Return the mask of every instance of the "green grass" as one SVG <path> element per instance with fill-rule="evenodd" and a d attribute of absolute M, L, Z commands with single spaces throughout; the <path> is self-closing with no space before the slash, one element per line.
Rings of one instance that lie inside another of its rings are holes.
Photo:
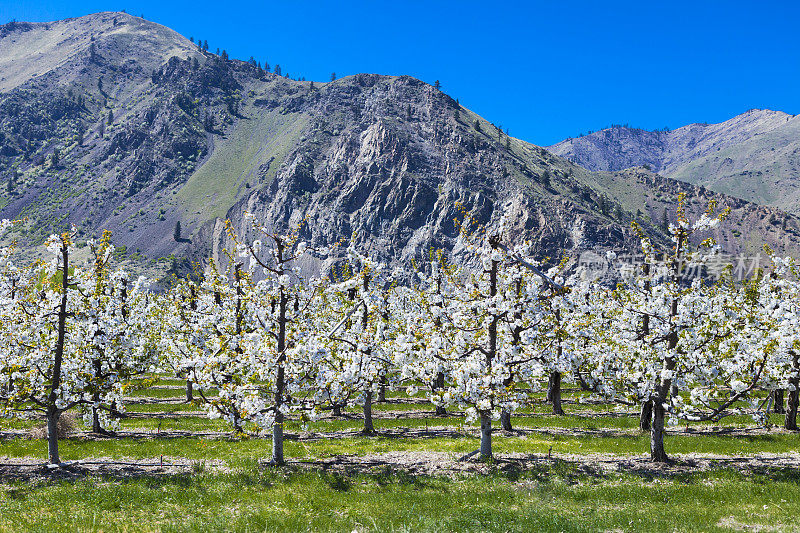
<path fill-rule="evenodd" d="M 153 415 L 120 420 L 121 429 L 141 432 L 142 437 L 101 439 L 76 437 L 60 440 L 61 460 L 96 459 L 158 461 L 161 456 L 191 461 L 199 466 L 192 475 L 80 478 L 75 481 L 18 481 L 0 476 L 0 531 L 26 530 L 205 531 L 210 530 L 429 531 L 558 531 L 633 530 L 637 531 L 751 529 L 767 526 L 792 530 L 800 527 L 800 518 L 788 511 L 800 503 L 799 472 L 792 471 L 760 473 L 750 478 L 733 471 L 715 470 L 684 475 L 589 474 L 564 461 L 530 463 L 523 471 L 509 463 L 497 463 L 491 476 L 459 475 L 451 479 L 419 476 L 392 470 L 379 474 L 336 474 L 317 470 L 299 471 L 297 461 L 312 461 L 342 455 L 356 456 L 389 452 L 445 452 L 457 457 L 478 449 L 477 424 L 466 424 L 460 416 L 433 417 L 431 403 L 391 403 L 374 405 L 376 415 L 390 410 L 416 418 L 374 419 L 379 436 L 362 436 L 361 406 L 347 407 L 344 418 L 327 418 L 306 424 L 289 419 L 285 449 L 291 467 L 277 471 L 256 466 L 271 457 L 270 437 L 212 438 L 159 435 L 157 431 L 230 432 L 224 421 L 205 419 L 203 407 L 184 403 L 183 380 L 160 379 L 154 387 L 130 392 L 130 398 L 172 399 L 176 402 L 128 403 L 128 412 Z M 493 438 L 494 454 L 573 455 L 608 454 L 627 457 L 647 455 L 650 436 L 639 431 L 637 409 L 602 403 L 579 403 L 575 400 L 588 397 L 583 391 L 565 390 L 564 416 L 554 416 L 540 393 L 530 395 L 536 402 L 512 418 L 517 433 L 496 432 Z M 781 432 L 732 435 L 727 434 L 668 434 L 665 444 L 670 455 L 695 453 L 734 456 L 796 452 L 800 447 L 800 436 Z M 0 457 L 46 460 L 46 442 L 41 439 L 8 438 L 0 441 Z M 754 427 L 751 418 L 737 415 L 716 423 L 692 423 L 695 429 Z M 39 428 L 43 421 L 0 419 L 0 430 Z M 341 432 L 335 438 L 297 439 L 304 430 L 320 433 Z M 203 469 L 202 464 L 221 460 L 232 472 Z M 408 398 L 404 390 L 387 392 L 390 399 Z M 188 414 L 160 419 L 155 416 L 176 412 Z M 781 425 L 782 415 L 773 415 L 771 423 Z M 448 427 L 445 433 L 431 428 Z"/>
<path fill-rule="evenodd" d="M 153 414 L 174 412 L 178 411 L 183 412 L 196 412 L 199 414 L 205 414 L 206 410 L 202 406 L 188 403 L 169 403 L 164 402 L 160 403 L 136 404 L 126 404 L 126 412 L 131 413 L 153 413 Z"/>
<path fill-rule="evenodd" d="M 35 420 L 21 419 L 12 419 L 0 418 L 0 430 L 17 429 L 30 429 L 38 426 L 43 424 L 43 422 Z"/>
<path fill-rule="evenodd" d="M 158 431 L 183 431 L 206 432 L 226 432 L 231 431 L 231 427 L 225 422 L 219 419 L 209 420 L 199 413 L 197 416 L 185 416 L 173 418 L 164 418 L 160 419 L 150 418 L 139 418 L 125 419 L 120 421 L 120 428 L 124 430 L 148 430 L 154 433 Z"/>
<path fill-rule="evenodd" d="M 185 389 L 181 388 L 166 388 L 157 386 L 144 389 L 140 389 L 132 391 L 128 394 L 128 397 L 133 398 L 149 398 L 172 399 L 179 401 L 185 401 Z M 206 391 L 202 391 L 208 396 L 212 396 L 216 394 L 216 389 Z M 200 399 L 199 391 L 194 391 L 195 398 Z"/>
<path fill-rule="evenodd" d="M 179 437 L 159 438 L 155 433 L 150 437 L 92 440 L 77 438 L 63 439 L 60 444 L 61 460 L 75 460 L 96 457 L 144 459 L 171 456 L 200 460 L 220 459 L 226 461 L 270 458 L 271 442 L 268 438 L 229 438 L 209 439 L 193 437 Z M 370 437 L 361 436 L 354 432 L 352 436 L 311 440 L 289 440 L 284 444 L 288 459 L 311 459 L 350 454 L 359 455 L 389 452 L 433 451 L 466 454 L 479 448 L 479 438 L 470 434 L 439 436 L 433 434 L 404 437 L 395 435 Z M 612 454 L 626 456 L 647 454 L 649 447 L 649 437 L 646 433 L 622 436 L 576 435 L 558 435 L 534 433 L 522 436 L 505 436 L 498 434 L 493 437 L 494 453 L 500 455 L 510 453 L 546 454 L 551 450 L 557 454 Z M 783 453 L 796 452 L 800 447 L 797 434 L 776 434 L 741 436 L 709 435 L 694 436 L 684 435 L 669 436 L 664 440 L 667 451 L 672 454 L 698 453 L 737 456 L 756 455 L 760 453 Z M 46 441 L 38 439 L 12 439 L 0 440 L 0 456 L 46 458 Z"/>
<path fill-rule="evenodd" d="M 231 473 L 122 479 L 92 478 L 69 482 L 31 484 L 13 481 L 0 486 L 0 531 L 36 530 L 197 531 L 597 531 L 617 529 L 629 531 L 713 531 L 733 528 L 750 529 L 778 525 L 786 531 L 800 528 L 800 516 L 793 512 L 800 503 L 800 488 L 796 472 L 783 472 L 746 476 L 730 471 L 651 479 L 630 475 L 608 475 L 601 478 L 577 473 L 570 465 L 560 465 L 522 472 L 498 470 L 487 476 L 458 477 L 454 479 L 416 476 L 389 471 L 371 475 L 353 475 L 319 472 L 289 472 L 265 470 L 246 464 Z"/>

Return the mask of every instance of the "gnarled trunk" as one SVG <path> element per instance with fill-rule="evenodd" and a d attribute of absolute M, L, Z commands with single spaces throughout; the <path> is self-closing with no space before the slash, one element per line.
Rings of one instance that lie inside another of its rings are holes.
<path fill-rule="evenodd" d="M 676 353 L 678 345 L 679 335 L 675 321 L 678 314 L 678 296 L 671 298 L 669 314 L 670 320 L 670 330 L 667 336 L 667 354 L 664 360 L 661 376 L 661 380 L 652 399 L 653 405 L 653 416 L 651 428 L 651 460 L 658 462 L 665 462 L 669 460 L 664 447 L 665 419 L 665 406 L 669 399 L 671 394 L 677 394 L 677 388 L 673 378 L 673 373 L 677 366 Z M 680 233 L 677 238 L 676 247 L 676 255 L 672 265 L 672 282 L 677 286 L 680 280 L 680 269 L 682 265 L 682 250 L 686 238 L 686 234 Z"/>
<path fill-rule="evenodd" d="M 798 403 L 798 397 L 800 393 L 797 388 L 797 384 L 795 384 L 795 390 L 789 391 L 788 408 L 785 417 L 785 422 L 784 427 L 788 430 L 798 430 L 797 421 Z"/>

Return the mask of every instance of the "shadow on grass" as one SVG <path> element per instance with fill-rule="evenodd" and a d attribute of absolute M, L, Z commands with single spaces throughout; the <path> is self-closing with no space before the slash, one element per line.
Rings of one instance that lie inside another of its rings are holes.
<path fill-rule="evenodd" d="M 663 479 L 689 484 L 718 479 L 734 479 L 758 484 L 785 483 L 800 485 L 800 468 L 783 466 L 780 458 L 730 458 L 699 461 L 693 459 L 672 461 L 666 464 L 658 464 L 641 457 L 594 463 L 588 461 L 530 456 L 494 459 L 490 461 L 448 462 L 433 468 L 422 468 L 420 463 L 393 463 L 389 460 L 360 460 L 356 457 L 341 456 L 332 460 L 295 462 L 281 468 L 266 466 L 255 460 L 233 470 L 199 472 L 186 465 L 182 471 L 160 471 L 144 466 L 134 466 L 111 462 L 91 469 L 81 465 L 71 465 L 56 469 L 47 468 L 44 464 L 0 465 L 0 482 L 10 483 L 3 491 L 10 500 L 24 500 L 34 495 L 37 486 L 54 482 L 73 483 L 88 479 L 101 483 L 139 483 L 152 490 L 174 487 L 203 491 L 203 484 L 223 478 L 239 487 L 256 487 L 267 489 L 279 485 L 306 482 L 310 477 L 319 479 L 333 491 L 344 493 L 350 491 L 358 484 L 373 484 L 380 487 L 405 486 L 417 489 L 447 488 L 439 482 L 470 478 L 510 482 L 521 486 L 546 485 L 556 481 L 570 485 L 603 483 L 624 476 L 636 478 L 646 482 Z"/>
<path fill-rule="evenodd" d="M 346 473 L 334 472 L 323 472 L 321 477 L 326 484 L 332 489 L 338 492 L 347 492 L 352 486 L 352 477 Z"/>
<path fill-rule="evenodd" d="M 173 472 L 144 465 L 140 466 L 122 463 L 109 462 L 90 466 L 75 464 L 63 465 L 57 468 L 50 468 L 45 463 L 21 464 L 0 464 L 0 481 L 19 481 L 23 482 L 46 481 L 56 481 L 73 482 L 89 478 L 93 478 L 120 481 L 143 478 L 153 483 L 166 482 L 189 486 L 193 481 L 193 477 L 190 472 Z"/>

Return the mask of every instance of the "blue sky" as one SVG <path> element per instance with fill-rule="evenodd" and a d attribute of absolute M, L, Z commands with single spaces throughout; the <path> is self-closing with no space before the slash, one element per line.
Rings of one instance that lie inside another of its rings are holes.
<path fill-rule="evenodd" d="M 697 0 L 689 2 L 537 1 L 346 1 L 314 2 L 301 0 L 218 2 L 83 0 L 0 0 L 0 24 L 11 20 L 44 21 L 119 9 L 164 24 L 185 35 L 208 40 L 211 50 L 225 49 L 231 57 L 280 63 L 285 73 L 325 81 L 333 70 L 340 76 L 360 72 L 412 75 L 430 83 L 440 79 L 443 90 L 489 120 L 508 128 L 511 134 L 542 146 L 617 122 L 650 129 L 679 126 L 692 122 L 719 122 L 752 108 L 769 108 L 800 114 L 800 1 L 721 2 Z"/>

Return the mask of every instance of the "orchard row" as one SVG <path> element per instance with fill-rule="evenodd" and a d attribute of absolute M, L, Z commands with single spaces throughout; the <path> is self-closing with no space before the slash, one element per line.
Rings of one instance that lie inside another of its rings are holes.
<path fill-rule="evenodd" d="M 212 417 L 225 419 L 236 432 L 250 424 L 272 435 L 274 464 L 283 464 L 283 424 L 286 417 L 313 420 L 327 410 L 362 405 L 365 434 L 373 433 L 372 404 L 387 386 L 406 387 L 411 395 L 423 388 L 437 409 L 460 408 L 468 421 L 481 421 L 481 457 L 490 458 L 493 420 L 510 429 L 512 413 L 524 405 L 531 391 L 547 389 L 555 411 L 560 412 L 560 382 L 567 378 L 606 400 L 641 407 L 641 427 L 651 432 L 651 459 L 665 461 L 664 428 L 681 420 L 713 420 L 745 412 L 765 421 L 774 402 L 788 390 L 786 429 L 796 429 L 800 372 L 799 319 L 800 285 L 794 260 L 772 257 L 772 268 L 740 283 L 727 274 L 717 281 L 688 277 L 720 252 L 713 240 L 697 238 L 727 215 L 710 210 L 694 223 L 687 220 L 681 198 L 670 250 L 657 250 L 642 232 L 643 264 L 628 271 L 616 287 L 602 286 L 580 269 L 567 276 L 562 266 L 542 272 L 523 244 L 512 245 L 502 227 L 494 232 L 477 229 L 467 213 L 453 253 L 435 252 L 408 271 L 390 270 L 354 249 L 317 249 L 299 240 L 296 234 L 275 234 L 248 215 L 254 239 L 241 238 L 228 230 L 234 246 L 223 265 L 209 261 L 201 275 L 179 281 L 166 293 L 154 293 L 143 278 L 134 281 L 109 265 L 113 250 L 108 234 L 87 244 L 91 254 L 86 264 L 72 265 L 73 243 L 70 233 L 54 236 L 47 242 L 54 259 L 26 265 L 15 264 L 13 246 L 2 250 L 0 273 L 0 413 L 6 416 L 38 411 L 47 417 L 49 460 L 58 464 L 57 420 L 67 409 L 80 408 L 95 432 L 113 426 L 115 413 L 124 411 L 123 394 L 131 380 L 154 371 L 184 376 Z M 310 279 L 296 265 L 306 254 L 322 260 L 339 257 L 338 268 Z"/>

